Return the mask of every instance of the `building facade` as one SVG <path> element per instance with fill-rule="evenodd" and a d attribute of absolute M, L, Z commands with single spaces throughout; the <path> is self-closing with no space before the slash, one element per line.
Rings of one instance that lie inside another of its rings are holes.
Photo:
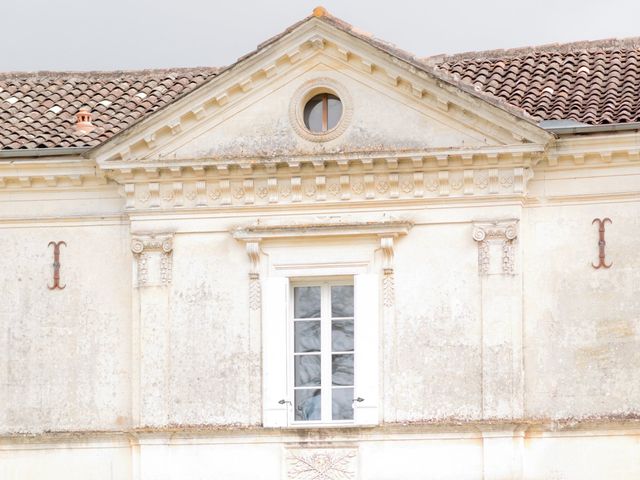
<path fill-rule="evenodd" d="M 640 477 L 640 132 L 640 49 L 635 40 L 419 59 L 318 10 L 228 68 L 146 72 L 8 74 L 0 78 L 0 244 L 3 254 L 0 314 L 0 479 L 228 480 L 537 479 L 634 479 Z"/>

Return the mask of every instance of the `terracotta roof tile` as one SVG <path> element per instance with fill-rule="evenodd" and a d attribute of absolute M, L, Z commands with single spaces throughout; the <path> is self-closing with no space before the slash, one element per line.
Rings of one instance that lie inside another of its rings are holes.
<path fill-rule="evenodd" d="M 0 74 L 0 149 L 48 148 L 74 146 L 96 146 L 129 126 L 139 118 L 152 112 L 174 100 L 179 95 L 188 92 L 217 74 L 218 68 L 196 68 L 188 69 L 132 71 L 122 72 L 49 72 Z M 97 126 L 90 134 L 79 135 L 75 128 L 75 115 L 80 107 L 87 105 L 93 114 L 92 122 Z M 165 85 L 164 91 L 151 94 L 160 82 Z"/>
<path fill-rule="evenodd" d="M 455 78 L 473 85 L 479 84 L 484 91 L 523 109 L 537 120 L 555 120 L 570 119 L 589 124 L 623 123 L 640 121 L 640 37 L 620 40 L 613 39 L 600 41 L 483 52 L 472 52 L 450 56 L 431 57 L 422 60 Z"/>
<path fill-rule="evenodd" d="M 579 43 L 433 57 L 419 59 L 390 45 L 353 30 L 350 25 L 329 16 L 324 19 L 416 65 L 421 65 L 449 81 L 486 98 L 493 103 L 505 102 L 516 112 L 524 112 L 539 121 L 569 119 L 589 124 L 622 123 L 640 121 L 640 38 Z M 0 149 L 43 148 L 98 145 L 130 126 L 141 118 L 159 109 L 217 75 L 222 70 L 215 68 L 131 71 L 125 72 L 49 72 L 0 74 Z M 75 130 L 75 115 L 81 106 L 90 107 L 96 128 L 88 134 L 80 135 Z M 295 28 L 298 24 L 261 45 L 260 49 Z"/>

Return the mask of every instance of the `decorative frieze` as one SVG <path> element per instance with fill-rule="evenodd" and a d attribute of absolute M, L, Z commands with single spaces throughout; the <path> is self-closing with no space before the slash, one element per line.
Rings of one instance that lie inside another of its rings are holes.
<path fill-rule="evenodd" d="M 136 235 L 132 237 L 131 249 L 137 261 L 137 278 L 139 287 L 150 286 L 167 285 L 171 283 L 172 277 L 172 267 L 173 233 L 164 233 L 162 234 L 152 234 Z"/>
<path fill-rule="evenodd" d="M 287 480 L 352 480 L 357 478 L 357 450 L 354 448 L 301 448 L 297 449 L 289 449 L 286 456 L 287 466 Z"/>
<path fill-rule="evenodd" d="M 515 274 L 514 253 L 514 242 L 518 235 L 518 220 L 505 220 L 503 221 L 475 223 L 473 227 L 473 240 L 478 243 L 478 266 L 480 275 L 486 275 L 496 273 L 501 273 L 509 275 Z M 500 252 L 500 263 L 498 264 L 495 258 L 492 260 L 492 254 Z"/>
<path fill-rule="evenodd" d="M 249 177 L 233 170 L 222 177 L 206 169 L 197 177 L 184 175 L 179 182 L 173 176 L 162 174 L 148 183 L 141 179 L 135 183 L 128 179 L 123 189 L 126 210 L 162 210 L 182 208 L 209 208 L 223 206 L 255 206 L 279 204 L 306 204 L 318 202 L 354 202 L 384 200 L 433 199 L 479 196 L 502 196 L 523 195 L 530 167 L 479 168 L 449 171 L 416 171 L 404 164 L 393 171 L 377 168 L 373 173 L 364 173 L 360 163 L 346 172 L 331 168 L 318 171 L 312 168 L 300 168 L 299 175 L 291 176 L 278 170 L 277 175 L 265 176 L 254 170 Z"/>

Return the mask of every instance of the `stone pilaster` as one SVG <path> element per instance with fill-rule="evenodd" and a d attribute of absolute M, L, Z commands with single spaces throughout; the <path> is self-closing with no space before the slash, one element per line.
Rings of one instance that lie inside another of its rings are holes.
<path fill-rule="evenodd" d="M 134 313 L 133 346 L 134 373 L 133 378 L 133 416 L 135 424 L 139 426 L 163 426 L 168 422 L 168 405 L 167 401 L 169 354 L 169 291 L 172 275 L 173 234 L 161 234 L 137 235 L 132 237 L 131 248 L 134 255 L 136 276 L 136 309 Z"/>
<path fill-rule="evenodd" d="M 482 339 L 482 413 L 484 419 L 510 419 L 522 417 L 523 409 L 523 357 L 522 334 L 523 329 L 522 296 L 522 282 L 520 270 L 517 263 L 517 250 L 518 220 L 510 220 L 476 223 L 473 229 L 473 239 L 478 243 L 478 270 L 481 277 Z"/>

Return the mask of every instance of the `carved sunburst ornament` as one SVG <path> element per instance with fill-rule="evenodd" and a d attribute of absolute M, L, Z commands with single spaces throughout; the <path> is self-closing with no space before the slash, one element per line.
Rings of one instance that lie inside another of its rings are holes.
<path fill-rule="evenodd" d="M 327 449 L 306 451 L 301 449 L 296 451 L 290 451 L 288 458 L 288 478 L 291 480 L 350 480 L 355 479 L 355 459 L 356 455 L 355 451 L 350 449 L 332 450 Z"/>

